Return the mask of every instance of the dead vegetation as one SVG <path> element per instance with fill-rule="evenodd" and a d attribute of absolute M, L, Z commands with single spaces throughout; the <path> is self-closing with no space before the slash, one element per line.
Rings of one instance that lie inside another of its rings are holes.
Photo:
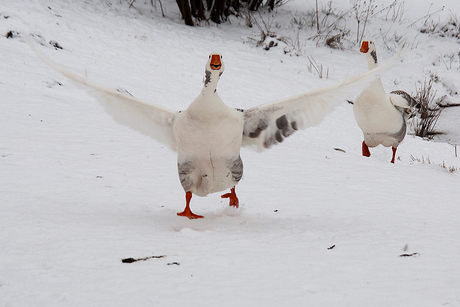
<path fill-rule="evenodd" d="M 420 30 L 421 33 L 435 35 L 442 37 L 452 37 L 460 39 L 460 20 L 458 16 L 454 12 L 450 12 L 449 19 L 445 20 L 446 21 L 436 20 L 432 19 L 431 16 L 425 20 Z"/>
<path fill-rule="evenodd" d="M 425 81 L 416 91 L 416 95 L 414 98 L 417 103 L 415 110 L 415 117 L 412 122 L 415 135 L 427 139 L 432 139 L 436 135 L 443 133 L 435 130 L 436 125 L 443 109 L 439 106 L 445 98 L 444 96 L 436 100 L 436 90 L 432 89 L 433 81 L 431 78 L 429 81 Z"/>
<path fill-rule="evenodd" d="M 409 157 L 411 158 L 411 162 L 417 162 L 422 164 L 437 165 L 431 161 L 429 157 L 424 158 L 423 154 L 421 158 L 417 158 L 412 155 Z M 442 164 L 437 164 L 441 167 L 451 173 L 457 172 L 459 169 L 458 167 L 452 166 L 447 166 L 443 160 Z"/>

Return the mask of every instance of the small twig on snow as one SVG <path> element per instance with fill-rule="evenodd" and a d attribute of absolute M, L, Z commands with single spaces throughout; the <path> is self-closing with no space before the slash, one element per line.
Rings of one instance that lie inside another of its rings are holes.
<path fill-rule="evenodd" d="M 156 258 L 163 258 L 167 256 L 165 255 L 161 255 L 157 256 L 152 256 L 141 258 L 133 259 L 135 258 L 126 258 L 122 259 L 122 263 L 131 263 L 139 261 L 145 261 L 149 259 Z"/>

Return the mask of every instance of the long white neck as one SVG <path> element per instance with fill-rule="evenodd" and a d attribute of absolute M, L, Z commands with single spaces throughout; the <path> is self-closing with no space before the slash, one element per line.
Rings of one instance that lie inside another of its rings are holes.
<path fill-rule="evenodd" d="M 365 54 L 367 59 L 368 65 L 369 70 L 373 69 L 377 67 L 378 67 L 378 63 L 376 50 L 371 50 Z"/>
<path fill-rule="evenodd" d="M 376 79 L 376 80 L 372 82 L 370 86 L 363 91 L 364 92 L 371 92 L 375 93 L 379 92 L 383 95 L 385 92 L 380 77 Z M 370 50 L 369 52 L 365 54 L 368 63 L 368 67 L 370 71 L 371 70 L 378 67 L 378 65 L 377 54 L 375 50 Z"/>
<path fill-rule="evenodd" d="M 227 107 L 220 98 L 217 93 L 216 89 L 219 78 L 220 77 L 219 72 L 211 72 L 206 70 L 204 81 L 204 85 L 202 89 L 201 93 L 192 103 L 186 110 L 196 118 L 210 118 L 214 117 L 215 113 L 222 109 Z"/>
<path fill-rule="evenodd" d="M 206 70 L 205 73 L 204 81 L 204 85 L 202 90 L 202 94 L 204 95 L 208 95 L 216 92 L 217 85 L 220 77 L 221 76 L 217 73 Z"/>

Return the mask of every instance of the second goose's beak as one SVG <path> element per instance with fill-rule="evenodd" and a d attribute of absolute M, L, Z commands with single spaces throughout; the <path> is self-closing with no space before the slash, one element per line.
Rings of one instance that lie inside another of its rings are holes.
<path fill-rule="evenodd" d="M 368 41 L 363 41 L 362 45 L 360 49 L 360 52 L 365 53 L 367 53 L 369 50 L 369 45 Z"/>

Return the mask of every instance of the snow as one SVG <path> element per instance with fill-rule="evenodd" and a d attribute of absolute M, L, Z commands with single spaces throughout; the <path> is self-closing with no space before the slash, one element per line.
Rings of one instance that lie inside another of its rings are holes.
<path fill-rule="evenodd" d="M 16 31 L 12 39 L 1 38 L 0 112 L 0 306 L 444 306 L 460 306 L 460 205 L 460 171 L 449 172 L 445 167 L 460 168 L 454 145 L 460 143 L 457 108 L 446 109 L 439 122 L 439 129 L 449 132 L 434 143 L 409 135 L 398 148 L 396 164 L 391 164 L 391 149 L 380 147 L 371 150 L 371 158 L 361 157 L 362 134 L 353 117 L 352 106 L 345 102 L 317 126 L 295 134 L 282 144 L 262 153 L 242 149 L 245 175 L 236 189 L 241 204 L 239 209 L 228 208 L 228 202 L 215 193 L 204 198 L 193 196 L 192 211 L 205 216 L 201 221 L 175 216 L 186 205 L 177 174 L 175 152 L 132 129 L 118 125 L 86 91 L 47 66 L 28 47 L 20 36 L 32 32 L 42 51 L 68 69 L 104 85 L 127 90 L 135 96 L 175 110 L 185 109 L 201 90 L 204 68 L 209 52 L 221 52 L 227 68 L 218 85 L 219 95 L 230 106 L 247 108 L 324 86 L 367 70 L 367 64 L 356 44 L 349 49 L 334 50 L 306 39 L 305 31 L 286 26 L 293 15 L 311 11 L 313 3 L 292 0 L 277 10 L 275 31 L 293 38 L 300 32 L 303 46 L 300 56 L 285 55 L 281 46 L 266 51 L 248 42 L 259 30 L 246 28 L 244 19 L 231 18 L 232 24 L 186 27 L 179 19 L 174 1 L 163 1 L 166 17 L 144 5 L 143 10 L 127 9 L 128 3 L 116 1 L 22 0 L 4 2 L 0 8 L 0 34 Z M 399 43 L 386 32 L 405 36 L 411 45 L 402 63 L 381 77 L 386 89 L 411 92 L 433 72 L 451 85 L 459 87 L 458 57 L 449 70 L 438 56 L 458 52 L 458 39 L 419 33 L 423 19 L 411 28 L 407 25 L 440 8 L 428 1 L 405 0 L 405 22 L 400 24 L 376 18 L 367 26 L 366 37 L 375 37 L 380 63 L 386 62 L 397 49 Z M 309 69 L 308 55 L 329 69 L 328 78 L 320 78 Z M 459 2 L 443 0 L 444 10 L 434 15 L 433 20 L 446 20 L 449 11 L 458 12 Z M 121 259 L 166 256 L 128 264 Z M 445 85 L 435 83 L 439 95 L 449 94 Z M 339 7 L 351 7 L 350 1 L 336 1 Z M 55 49 L 47 42 L 54 40 L 64 49 Z M 458 95 L 448 95 L 451 102 L 459 103 Z"/>

